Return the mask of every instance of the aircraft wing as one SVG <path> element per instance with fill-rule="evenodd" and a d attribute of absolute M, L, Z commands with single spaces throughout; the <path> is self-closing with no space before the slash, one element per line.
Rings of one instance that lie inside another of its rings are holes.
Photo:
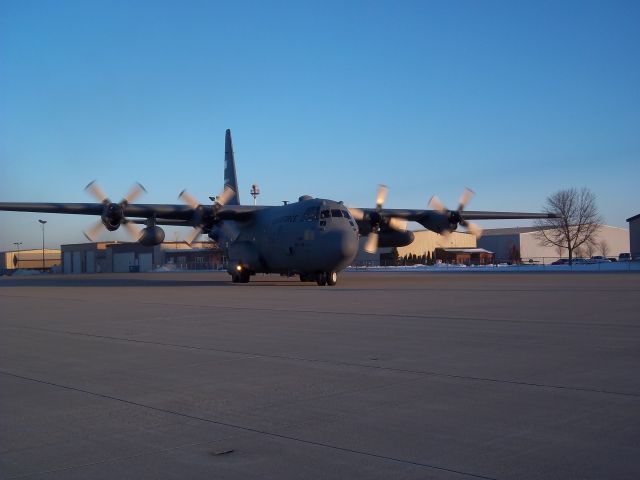
<path fill-rule="evenodd" d="M 9 211 L 34 212 L 43 213 L 63 213 L 72 214 L 95 215 L 101 215 L 105 205 L 98 203 L 43 203 L 21 202 L 5 202 L 0 204 L 0 210 Z"/>
<path fill-rule="evenodd" d="M 511 212 L 472 211 L 465 211 L 461 215 L 467 220 L 489 220 L 512 219 L 532 219 L 555 218 L 557 217 L 553 214 L 541 213 Z"/>
<path fill-rule="evenodd" d="M 471 220 L 529 219 L 555 218 L 553 214 L 544 213 L 516 212 L 510 212 L 438 210 L 404 209 L 370 209 L 351 209 L 352 213 L 358 212 L 357 222 L 362 234 L 366 234 L 373 229 L 379 228 L 383 230 L 393 229 L 394 219 L 420 223 L 424 227 L 437 233 L 445 233 L 455 230 L 459 224 L 467 227 L 471 225 L 467 222 Z"/>
<path fill-rule="evenodd" d="M 98 203 L 44 203 L 22 202 L 0 202 L 0 211 L 12 211 L 46 213 L 63 214 L 96 215 L 102 215 L 110 204 Z M 126 217 L 148 218 L 155 217 L 160 219 L 188 221 L 192 219 L 196 210 L 188 205 L 174 204 L 124 204 L 121 211 Z M 265 207 L 241 206 L 220 207 L 217 214 L 221 219 L 238 220 L 250 218 L 254 211 Z M 205 215 L 213 212 L 213 208 L 210 204 L 201 206 Z"/>
<path fill-rule="evenodd" d="M 0 204 L 0 210 L 30 212 L 64 214 L 97 215 L 102 215 L 109 204 L 99 203 L 42 203 L 20 202 L 5 202 Z M 126 204 L 122 206 L 124 216 L 149 218 L 154 216 L 164 218 L 187 220 L 191 218 L 194 213 L 194 209 L 185 205 L 155 204 Z"/>

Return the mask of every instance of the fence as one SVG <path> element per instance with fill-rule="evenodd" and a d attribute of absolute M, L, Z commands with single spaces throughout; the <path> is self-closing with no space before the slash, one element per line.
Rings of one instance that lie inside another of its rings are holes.
<path fill-rule="evenodd" d="M 412 270 L 457 270 L 466 269 L 473 270 L 538 271 L 544 270 L 551 271 L 640 271 L 640 259 L 629 261 L 621 261 L 606 259 L 591 259 L 575 258 L 570 265 L 568 259 L 559 257 L 532 257 L 516 261 L 509 259 L 496 259 L 492 262 L 481 264 L 472 260 L 464 263 L 448 263 L 438 260 L 430 264 L 424 264 L 417 262 L 409 262 L 401 260 L 397 265 L 392 265 L 392 262 L 383 259 L 379 262 L 373 261 L 366 261 L 351 265 L 351 270 L 369 269 Z"/>
<path fill-rule="evenodd" d="M 155 268 L 155 270 L 166 271 L 178 271 L 190 270 L 215 271 L 226 270 L 226 263 L 216 262 L 169 262 Z"/>

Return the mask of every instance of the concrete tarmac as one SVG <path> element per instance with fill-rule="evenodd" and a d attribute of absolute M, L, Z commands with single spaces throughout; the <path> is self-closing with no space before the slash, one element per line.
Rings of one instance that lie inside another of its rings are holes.
<path fill-rule="evenodd" d="M 559 273 L 352 273 L 342 274 L 336 287 L 322 287 L 276 276 L 259 276 L 247 284 L 232 284 L 224 273 L 174 273 L 0 278 L 0 478 L 59 479 L 425 479 L 565 479 L 640 479 L 640 278 L 639 274 Z"/>

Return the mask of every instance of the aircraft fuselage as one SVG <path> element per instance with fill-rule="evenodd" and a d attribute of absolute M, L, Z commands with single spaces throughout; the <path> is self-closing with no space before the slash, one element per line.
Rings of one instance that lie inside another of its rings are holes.
<path fill-rule="evenodd" d="M 330 200 L 301 197 L 298 202 L 276 207 L 266 207 L 256 212 L 251 219 L 244 222 L 226 221 L 212 230 L 210 236 L 215 239 L 227 250 L 228 260 L 228 270 L 232 275 L 241 269 L 256 273 L 278 273 L 290 275 L 298 274 L 309 276 L 324 272 L 337 272 L 347 267 L 354 259 L 358 250 L 358 226 L 346 207 L 341 203 Z"/>

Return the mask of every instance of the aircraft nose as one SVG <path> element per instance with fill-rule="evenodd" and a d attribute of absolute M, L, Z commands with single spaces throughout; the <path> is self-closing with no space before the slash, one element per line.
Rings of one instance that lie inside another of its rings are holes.
<path fill-rule="evenodd" d="M 346 259 L 350 260 L 356 255 L 358 247 L 358 240 L 357 236 L 354 232 L 341 230 L 343 231 L 333 231 L 331 237 L 331 250 L 337 254 L 342 259 Z"/>

